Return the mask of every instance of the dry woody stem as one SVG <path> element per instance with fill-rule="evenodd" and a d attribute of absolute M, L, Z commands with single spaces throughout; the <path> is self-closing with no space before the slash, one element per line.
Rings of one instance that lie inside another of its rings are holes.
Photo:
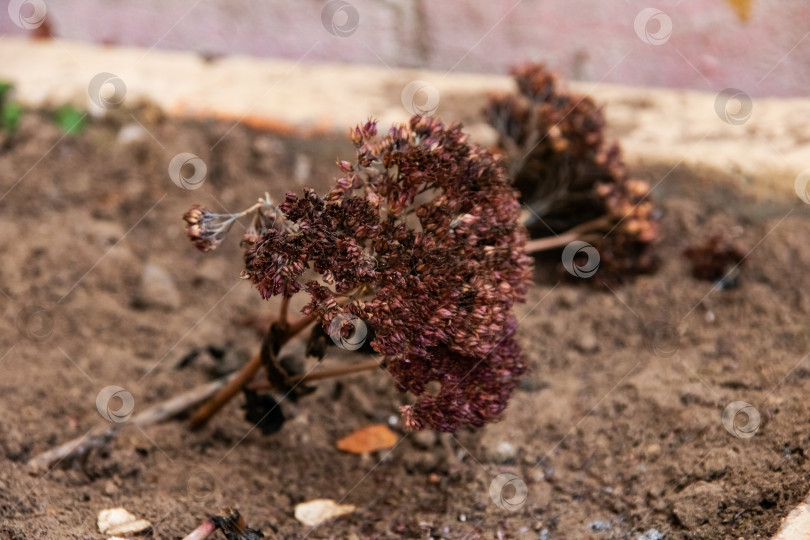
<path fill-rule="evenodd" d="M 197 387 L 135 415 L 126 422 L 112 424 L 100 426 L 79 437 L 40 454 L 28 461 L 28 466 L 39 471 L 48 469 L 63 461 L 84 455 L 96 448 L 103 447 L 113 440 L 123 428 L 133 425 L 143 428 L 166 421 L 182 413 L 204 401 L 228 384 L 235 375 L 231 374 L 206 384 Z"/>

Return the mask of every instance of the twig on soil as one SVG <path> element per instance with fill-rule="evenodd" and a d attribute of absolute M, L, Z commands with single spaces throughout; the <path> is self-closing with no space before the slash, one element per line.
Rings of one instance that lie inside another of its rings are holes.
<path fill-rule="evenodd" d="M 40 454 L 28 461 L 28 466 L 36 470 L 45 470 L 66 459 L 74 458 L 85 454 L 93 449 L 105 446 L 115 438 L 120 430 L 132 424 L 141 428 L 160 423 L 178 415 L 206 400 L 228 384 L 236 375 L 230 374 L 215 381 L 196 387 L 169 400 L 153 406 L 134 416 L 127 422 L 117 423 L 97 427 L 86 434 Z"/>

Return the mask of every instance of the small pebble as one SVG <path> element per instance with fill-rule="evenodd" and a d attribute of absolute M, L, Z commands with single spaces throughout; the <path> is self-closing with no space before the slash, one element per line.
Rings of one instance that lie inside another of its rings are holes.
<path fill-rule="evenodd" d="M 140 519 L 123 508 L 120 507 L 101 510 L 99 513 L 97 522 L 99 530 L 102 534 L 119 535 L 139 534 L 151 528 L 151 523 L 145 519 Z"/>
<path fill-rule="evenodd" d="M 611 525 L 609 521 L 599 520 L 590 523 L 588 526 L 591 530 L 596 531 L 607 531 L 611 529 Z"/>
<path fill-rule="evenodd" d="M 650 529 L 638 537 L 638 540 L 664 540 L 664 535 L 656 529 Z"/>
<path fill-rule="evenodd" d="M 145 309 L 157 308 L 166 309 L 177 309 L 180 305 L 180 295 L 170 274 L 163 267 L 149 263 L 144 268 L 140 285 L 135 295 L 133 303 L 136 308 Z"/>
<path fill-rule="evenodd" d="M 146 130 L 141 126 L 136 123 L 131 123 L 122 127 L 118 133 L 116 140 L 117 143 L 121 145 L 125 145 L 146 140 L 149 136 Z"/>
<path fill-rule="evenodd" d="M 583 331 L 574 344 L 575 348 L 584 353 L 591 353 L 597 351 L 599 348 L 599 343 L 597 337 L 591 331 Z"/>
<path fill-rule="evenodd" d="M 649 459 L 654 459 L 658 457 L 661 453 L 661 447 L 658 443 L 653 443 L 646 446 L 644 453 L 645 457 Z"/>
<path fill-rule="evenodd" d="M 488 445 L 485 449 L 486 455 L 492 462 L 502 464 L 514 460 L 517 454 L 517 449 L 514 444 L 507 441 L 498 441 Z"/>
<path fill-rule="evenodd" d="M 294 515 L 297 520 L 307 526 L 313 527 L 331 519 L 354 512 L 356 506 L 352 505 L 341 505 L 330 499 L 317 499 L 298 504 L 295 508 Z"/>

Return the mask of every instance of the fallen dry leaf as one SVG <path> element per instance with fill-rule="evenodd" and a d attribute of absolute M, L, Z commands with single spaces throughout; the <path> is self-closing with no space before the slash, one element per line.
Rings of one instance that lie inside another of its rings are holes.
<path fill-rule="evenodd" d="M 384 424 L 375 424 L 360 429 L 341 439 L 337 443 L 337 448 L 343 451 L 360 454 L 369 453 L 378 450 L 390 448 L 394 446 L 398 439 L 397 435 L 393 432 Z"/>
<path fill-rule="evenodd" d="M 98 517 L 98 527 L 101 533 L 112 535 L 120 535 L 146 533 L 151 527 L 151 523 L 144 519 L 140 519 L 123 508 L 120 507 L 116 508 L 111 508 L 100 511 Z"/>
<path fill-rule="evenodd" d="M 356 506 L 352 505 L 340 505 L 331 499 L 316 499 L 295 505 L 295 518 L 305 525 L 314 527 L 330 519 L 354 512 Z"/>

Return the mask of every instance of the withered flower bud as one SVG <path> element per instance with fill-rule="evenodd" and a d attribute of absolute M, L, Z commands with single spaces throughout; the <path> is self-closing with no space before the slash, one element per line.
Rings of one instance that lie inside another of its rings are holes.
<path fill-rule="evenodd" d="M 183 218 L 187 225 L 186 230 L 189 238 L 199 250 L 205 252 L 213 250 L 219 245 L 226 235 L 233 222 L 229 222 L 221 215 L 212 213 L 202 206 L 195 204 L 184 214 Z"/>

